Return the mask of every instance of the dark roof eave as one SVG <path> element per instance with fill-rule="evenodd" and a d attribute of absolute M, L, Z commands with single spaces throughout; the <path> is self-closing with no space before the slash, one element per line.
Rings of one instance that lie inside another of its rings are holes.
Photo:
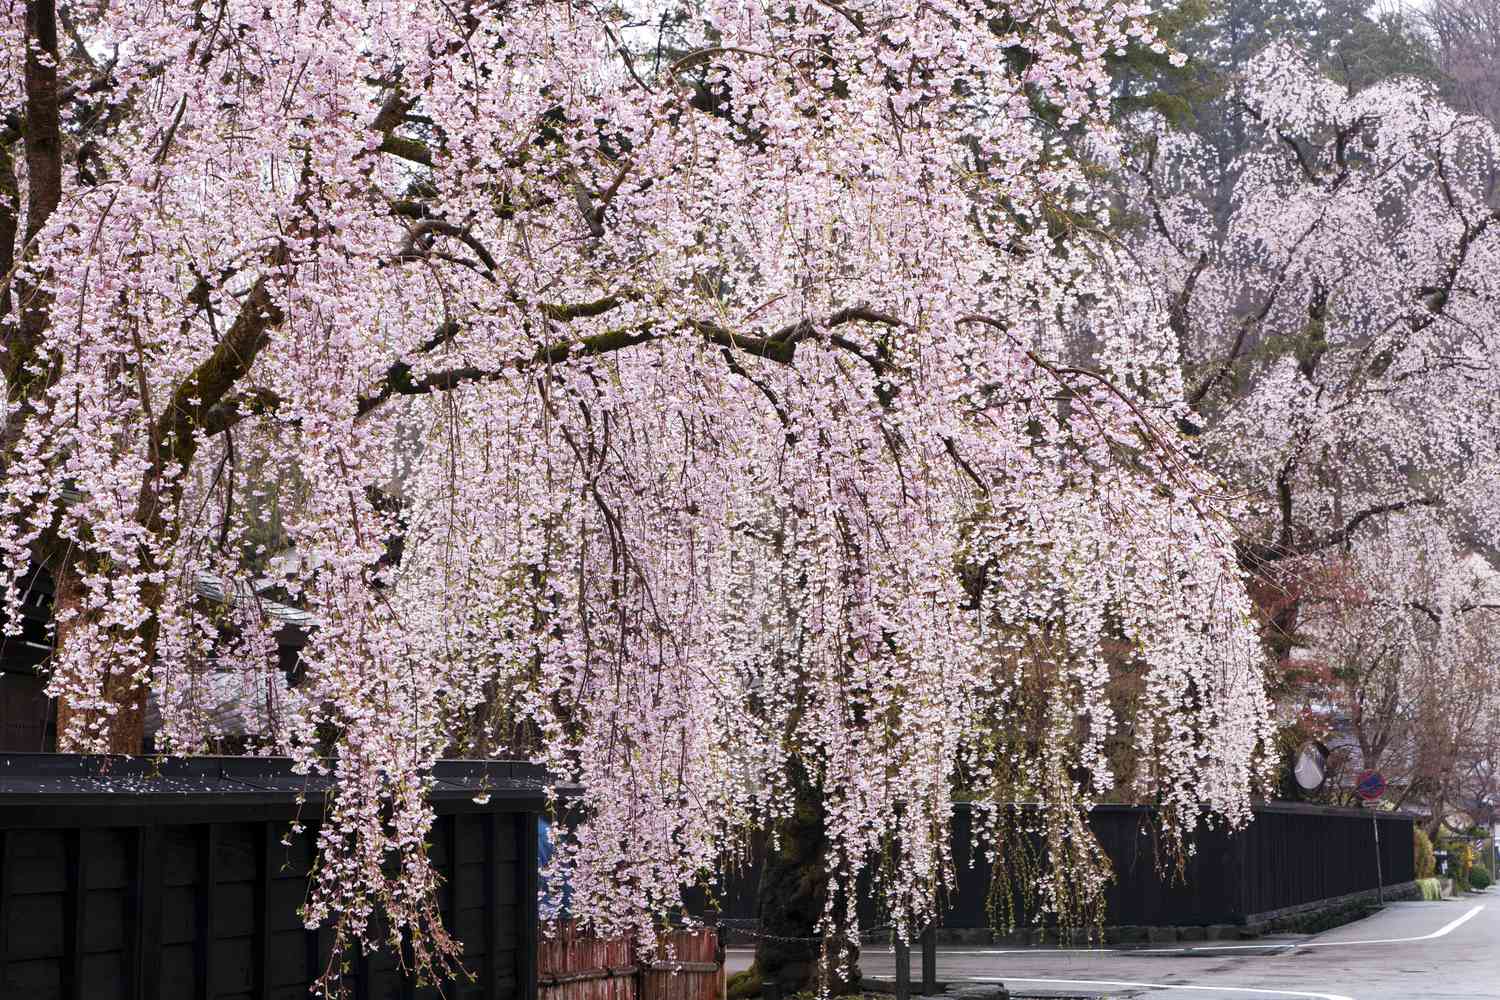
<path fill-rule="evenodd" d="M 0 827 L 146 825 L 167 822 L 231 822 L 259 818 L 316 820 L 333 779 L 325 775 L 297 775 L 287 758 L 223 757 L 165 758 L 55 754 L 0 754 Z M 542 767 L 529 761 L 439 761 L 432 771 L 429 798 L 437 812 L 540 812 L 547 807 L 549 789 L 564 800 L 577 797 L 576 787 L 556 785 Z"/>

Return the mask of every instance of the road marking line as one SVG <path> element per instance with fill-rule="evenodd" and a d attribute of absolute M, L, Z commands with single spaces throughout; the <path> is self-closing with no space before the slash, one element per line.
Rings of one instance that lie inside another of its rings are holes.
<path fill-rule="evenodd" d="M 1137 988 L 1248 993 L 1288 997 L 1307 998 L 1311 1000 L 1355 1000 L 1346 995 L 1244 987 L 1218 986 L 1202 986 L 1107 980 L 1063 979 L 1044 979 L 1007 976 L 1003 978 L 993 977 L 969 977 L 975 981 L 1000 983 L 1023 982 L 1063 985 L 1115 986 Z"/>
<path fill-rule="evenodd" d="M 1213 951 L 1248 950 L 1279 951 L 1323 947 L 1340 947 L 1414 942 L 1432 940 L 1445 936 L 1478 914 L 1486 905 L 1480 904 L 1438 930 L 1425 935 L 1399 938 L 1346 941 L 1304 942 L 1284 942 L 1270 941 L 1246 944 L 1216 945 L 1194 945 L 1159 948 L 1103 948 L 978 950 L 955 953 L 961 955 L 1002 956 L 1009 955 L 1091 954 L 1097 955 L 1108 954 L 1196 953 Z"/>
<path fill-rule="evenodd" d="M 1466 913 L 1436 931 L 1429 934 L 1417 937 L 1347 941 L 1310 942 L 1302 944 L 1294 944 L 1293 947 L 1305 948 L 1396 943 L 1431 940 L 1445 936 L 1478 914 L 1486 906 L 1482 904 L 1474 907 Z"/>

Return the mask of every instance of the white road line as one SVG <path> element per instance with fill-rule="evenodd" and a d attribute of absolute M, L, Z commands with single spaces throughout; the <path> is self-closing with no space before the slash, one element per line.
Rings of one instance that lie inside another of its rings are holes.
<path fill-rule="evenodd" d="M 1336 994 L 1225 986 L 1202 986 L 1106 980 L 1024 978 L 1007 976 L 1003 978 L 989 977 L 969 977 L 974 981 L 1004 983 L 1018 983 L 1022 982 L 1061 985 L 1110 986 L 1138 988 L 1245 993 L 1285 997 L 1304 998 L 1308 1000 L 1355 1000 L 1350 996 Z"/>
<path fill-rule="evenodd" d="M 1398 943 L 1432 940 L 1445 936 L 1478 914 L 1485 906 L 1481 904 L 1474 907 L 1438 930 L 1429 934 L 1417 937 L 1347 941 L 1310 942 L 1292 945 L 1294 947 L 1307 948 Z"/>
<path fill-rule="evenodd" d="M 1112 954 L 1191 953 L 1242 950 L 1288 950 L 1323 947 L 1341 947 L 1426 941 L 1444 937 L 1476 915 L 1486 907 L 1481 903 L 1436 931 L 1421 936 L 1397 938 L 1347 941 L 1299 942 L 1285 942 L 1269 941 L 1249 944 L 1197 945 L 1157 948 L 1104 948 L 973 950 L 954 954 L 987 956 L 1065 954 Z"/>

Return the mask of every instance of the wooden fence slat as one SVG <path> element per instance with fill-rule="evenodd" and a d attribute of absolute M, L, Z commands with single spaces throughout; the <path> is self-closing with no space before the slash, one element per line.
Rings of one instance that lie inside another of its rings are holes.
<path fill-rule="evenodd" d="M 9 913 L 9 890 L 12 879 L 7 874 L 10 869 L 10 847 L 12 839 L 6 830 L 0 828 L 0 989 L 8 989 L 7 972 Z"/>
<path fill-rule="evenodd" d="M 67 870 L 65 905 L 65 938 L 62 994 L 72 1000 L 85 1000 L 82 978 L 82 964 L 86 917 L 87 871 L 89 856 L 86 832 L 82 829 L 70 829 L 65 835 Z"/>
<path fill-rule="evenodd" d="M 274 869 L 274 853 L 277 840 L 274 823 L 265 822 L 258 825 L 259 842 L 256 854 L 256 879 L 254 893 L 256 912 L 254 924 L 252 953 L 257 965 L 253 979 L 256 1000 L 269 1000 L 270 994 L 271 937 L 270 924 L 270 883 Z"/>
<path fill-rule="evenodd" d="M 130 949 L 131 961 L 132 995 L 142 1000 L 156 1000 L 160 994 L 162 923 L 162 831 L 160 826 L 137 827 L 131 887 L 131 897 L 134 925 Z"/>
<path fill-rule="evenodd" d="M 538 823 L 529 816 L 511 818 L 517 840 L 517 857 L 519 861 L 519 875 L 517 890 L 520 919 L 520 941 L 533 942 L 538 940 L 539 855 L 539 836 Z M 518 994 L 521 1000 L 538 1000 L 538 958 L 535 947 L 518 949 L 517 958 Z"/>
<path fill-rule="evenodd" d="M 633 943 L 627 938 L 601 939 L 577 933 L 575 926 L 565 923 L 537 945 L 539 1000 L 718 1000 L 722 973 L 716 927 L 669 931 L 659 935 L 654 949 L 647 954 L 635 957 Z"/>
<path fill-rule="evenodd" d="M 484 958 L 484 1000 L 498 1000 L 499 957 L 498 952 L 502 936 L 499 920 L 498 906 L 500 897 L 497 889 L 501 862 L 499 857 L 498 844 L 497 817 L 493 814 L 486 814 L 483 818 L 484 868 L 485 949 Z"/>
<path fill-rule="evenodd" d="M 197 879 L 197 895 L 195 943 L 196 980 L 200 991 L 199 996 L 212 999 L 215 995 L 213 948 L 216 934 L 215 919 L 215 902 L 217 875 L 218 829 L 216 824 L 204 824 L 198 845 L 199 851 Z"/>

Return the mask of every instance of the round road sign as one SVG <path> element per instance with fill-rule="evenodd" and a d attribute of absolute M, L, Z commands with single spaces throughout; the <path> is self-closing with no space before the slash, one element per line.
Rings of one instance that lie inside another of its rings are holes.
<path fill-rule="evenodd" d="M 1377 772 L 1372 770 L 1367 770 L 1360 773 L 1356 783 L 1355 793 L 1362 799 L 1368 801 L 1377 799 L 1383 794 L 1387 787 L 1385 779 Z"/>

